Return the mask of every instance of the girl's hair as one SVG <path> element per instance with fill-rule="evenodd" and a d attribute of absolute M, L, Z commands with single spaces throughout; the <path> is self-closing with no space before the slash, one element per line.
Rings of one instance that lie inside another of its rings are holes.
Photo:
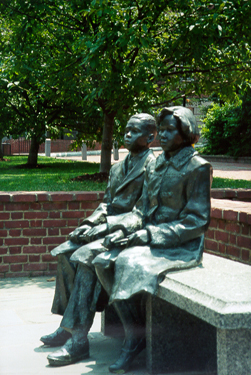
<path fill-rule="evenodd" d="M 159 126 L 160 124 L 167 115 L 172 115 L 176 118 L 178 125 L 179 130 L 181 134 L 184 139 L 184 141 L 190 144 L 193 144 L 198 142 L 200 135 L 200 133 L 197 124 L 196 119 L 191 110 L 185 107 L 179 106 L 175 106 L 173 107 L 166 107 L 161 110 L 157 117 L 157 125 Z"/>

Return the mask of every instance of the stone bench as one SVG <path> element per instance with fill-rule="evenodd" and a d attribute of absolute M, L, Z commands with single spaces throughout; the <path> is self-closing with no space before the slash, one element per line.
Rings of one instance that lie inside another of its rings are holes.
<path fill-rule="evenodd" d="M 161 284 L 156 297 L 148 296 L 147 307 L 147 368 L 149 373 L 168 372 L 177 372 L 191 370 L 204 371 L 207 375 L 217 369 L 217 375 L 246 375 L 251 374 L 251 266 L 239 263 L 205 253 L 202 266 L 193 269 L 170 273 Z"/>
<path fill-rule="evenodd" d="M 146 328 L 147 332 L 146 365 L 148 373 L 152 374 L 163 373 L 191 373 L 211 375 L 251 375 L 251 267 L 247 265 L 213 255 L 204 253 L 203 265 L 196 268 L 170 273 L 160 285 L 157 296 L 148 295 L 147 306 Z M 110 329 L 104 330 L 105 318 L 103 313 L 103 332 L 108 334 Z"/>

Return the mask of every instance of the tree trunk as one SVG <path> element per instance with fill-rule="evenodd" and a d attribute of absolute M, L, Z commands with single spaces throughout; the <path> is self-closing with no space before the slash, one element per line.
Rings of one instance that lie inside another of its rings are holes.
<path fill-rule="evenodd" d="M 0 160 L 3 160 L 4 154 L 3 156 L 2 142 L 2 138 L 0 134 Z"/>
<path fill-rule="evenodd" d="M 101 155 L 100 173 L 101 172 L 105 172 L 109 173 L 109 172 L 111 165 L 111 159 L 112 141 L 113 137 L 114 119 L 114 114 L 108 114 L 110 113 L 104 115 L 104 122 L 102 138 Z"/>
<path fill-rule="evenodd" d="M 35 135 L 33 138 L 32 136 L 31 143 L 27 164 L 30 167 L 35 168 L 37 165 L 38 152 L 40 143 L 39 142 Z"/>

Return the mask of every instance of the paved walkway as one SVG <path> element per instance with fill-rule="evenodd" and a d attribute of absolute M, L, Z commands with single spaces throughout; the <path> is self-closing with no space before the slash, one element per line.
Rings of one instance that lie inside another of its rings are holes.
<path fill-rule="evenodd" d="M 60 317 L 50 313 L 51 304 L 54 292 L 55 281 L 51 282 L 45 277 L 39 277 L 31 279 L 27 278 L 6 279 L 0 280 L 0 375 L 82 375 L 86 374 L 97 375 L 109 375 L 108 366 L 116 360 L 119 354 L 122 341 L 121 339 L 114 339 L 103 336 L 100 332 L 101 321 L 100 314 L 96 314 L 96 318 L 89 334 L 90 346 L 90 358 L 69 366 L 59 367 L 49 367 L 47 359 L 47 355 L 57 349 L 44 346 L 39 339 L 42 335 L 53 332 L 58 326 L 60 321 Z M 145 350 L 134 360 L 133 369 L 127 374 L 134 375 L 146 375 L 145 360 Z M 199 375 L 199 373 L 190 372 L 184 375 Z"/>
<path fill-rule="evenodd" d="M 232 179 L 251 180 L 251 164 L 232 163 L 224 162 L 211 162 L 214 171 L 213 173 L 214 177 L 218 177 Z M 86 161 L 100 163 L 100 155 L 88 155 L 88 156 Z M 57 158 L 76 160 L 83 161 L 81 156 L 67 156 L 63 157 L 59 157 Z M 124 149 L 123 152 L 119 152 L 119 161 L 123 160 L 127 154 Z M 163 151 L 154 151 L 155 156 L 157 156 Z M 113 159 L 112 155 L 112 163 L 116 163 L 117 161 Z"/>

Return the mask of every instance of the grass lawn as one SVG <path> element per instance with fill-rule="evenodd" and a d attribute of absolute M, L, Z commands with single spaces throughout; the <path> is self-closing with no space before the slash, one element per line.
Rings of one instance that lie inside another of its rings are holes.
<path fill-rule="evenodd" d="M 76 161 L 61 160 L 45 157 L 38 157 L 38 163 L 40 167 L 34 169 L 20 168 L 20 165 L 27 163 L 27 156 L 8 156 L 5 158 L 9 161 L 0 161 L 0 191 L 101 191 L 105 190 L 107 183 L 105 182 L 100 183 L 91 181 L 71 181 L 72 178 L 86 174 L 93 174 L 99 172 L 99 163 L 92 163 Z"/>
<path fill-rule="evenodd" d="M 101 191 L 105 190 L 107 183 L 102 181 L 102 183 L 91 181 L 71 181 L 72 178 L 84 175 L 85 174 L 93 174 L 99 172 L 99 163 L 94 163 L 56 159 L 45 157 L 38 157 L 38 164 L 43 168 L 29 169 L 23 169 L 19 166 L 27 162 L 27 156 L 7 156 L 8 161 L 0 161 L 0 191 L 84 191 Z M 214 177 L 212 188 L 246 188 L 251 189 L 251 181 L 241 180 L 234 180 Z"/>

